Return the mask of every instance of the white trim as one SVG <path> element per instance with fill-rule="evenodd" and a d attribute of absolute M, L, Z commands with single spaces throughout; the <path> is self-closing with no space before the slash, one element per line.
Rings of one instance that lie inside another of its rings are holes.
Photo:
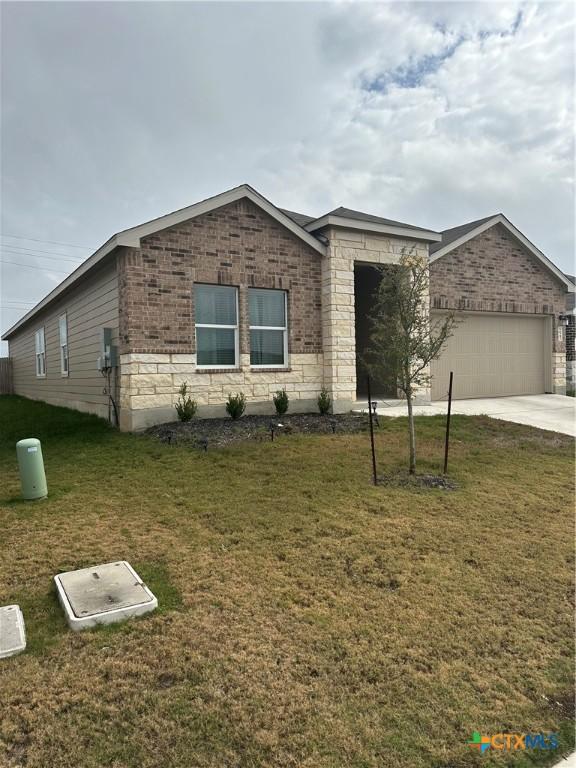
<path fill-rule="evenodd" d="M 267 290 L 278 290 L 284 294 L 284 306 L 285 324 L 283 327 L 267 326 L 253 326 L 249 324 L 248 328 L 249 332 L 249 339 L 251 330 L 261 330 L 282 331 L 283 335 L 283 357 L 284 359 L 282 364 L 253 364 L 250 360 L 250 368 L 255 370 L 262 369 L 284 369 L 289 368 L 288 345 L 288 305 L 287 301 L 288 295 L 288 291 L 283 289 L 273 289 L 250 287 L 248 290 L 248 305 L 250 301 L 250 291 Z M 252 351 L 250 345 L 250 356 Z M 248 306 L 248 316 L 250 311 Z"/>
<path fill-rule="evenodd" d="M 314 237 L 246 183 L 237 187 L 205 200 L 122 232 L 115 236 L 123 238 L 120 244 L 133 247 L 139 247 L 141 238 L 191 219 L 244 198 L 248 199 L 263 210 L 321 254 L 325 255 L 325 247 Z"/>
<path fill-rule="evenodd" d="M 347 218 L 331 215 L 326 215 L 304 226 L 307 231 L 311 232 L 324 227 L 330 226 L 334 226 L 373 232 L 412 239 L 423 240 L 430 242 L 440 242 L 442 238 L 440 233 L 424 229 L 384 224 L 373 222 Z"/>
<path fill-rule="evenodd" d="M 198 328 L 213 328 L 223 330 L 234 330 L 234 365 L 208 365 L 196 364 L 196 369 L 204 371 L 209 370 L 238 370 L 240 366 L 239 337 L 239 293 L 238 286 L 214 284 L 215 283 L 194 283 L 193 290 L 198 285 L 229 288 L 235 290 L 236 316 L 236 325 L 228 325 L 201 323 L 197 323 L 195 318 L 194 328 L 196 352 L 196 360 L 198 357 L 198 344 L 196 332 Z M 193 311 L 196 315 L 196 306 Z"/>
<path fill-rule="evenodd" d="M 145 223 L 122 231 L 114 235 L 33 308 L 3 334 L 2 340 L 6 340 L 22 325 L 74 283 L 83 275 L 119 246 L 140 248 L 141 238 L 173 226 L 244 198 L 248 199 L 319 253 L 325 256 L 326 250 L 324 245 L 247 184 L 242 185 L 200 202 Z"/>
<path fill-rule="evenodd" d="M 35 366 L 36 378 L 46 378 L 47 365 L 46 364 L 46 354 L 45 331 L 45 327 L 43 326 L 36 329 L 34 336 L 35 348 Z M 39 367 L 39 360 L 41 364 Z"/>
<path fill-rule="evenodd" d="M 462 236 L 451 242 L 430 256 L 430 263 L 433 263 L 446 254 L 497 224 L 501 224 L 538 260 L 567 287 L 568 292 L 575 292 L 575 285 L 535 246 L 502 214 L 498 214 Z"/>
<path fill-rule="evenodd" d="M 67 313 L 65 312 L 59 316 L 58 321 L 59 344 L 61 377 L 69 377 L 69 356 L 68 333 Z M 63 344 L 62 337 L 62 331 L 61 322 L 64 318 L 65 328 L 65 339 Z M 66 346 L 66 369 L 64 369 L 64 357 L 63 350 Z"/>

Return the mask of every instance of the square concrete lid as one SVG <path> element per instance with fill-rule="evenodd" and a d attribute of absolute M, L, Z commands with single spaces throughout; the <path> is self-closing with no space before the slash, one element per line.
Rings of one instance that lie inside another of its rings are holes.
<path fill-rule="evenodd" d="M 26 645 L 24 621 L 22 613 L 18 605 L 11 605 L 0 607 L 0 658 L 5 658 L 16 654 L 24 650 Z"/>
<path fill-rule="evenodd" d="M 152 602 L 154 598 L 127 562 L 123 561 L 110 563 L 59 574 L 58 578 L 67 598 L 74 615 L 79 618 L 85 618 L 112 611 L 128 609 L 134 606 Z"/>

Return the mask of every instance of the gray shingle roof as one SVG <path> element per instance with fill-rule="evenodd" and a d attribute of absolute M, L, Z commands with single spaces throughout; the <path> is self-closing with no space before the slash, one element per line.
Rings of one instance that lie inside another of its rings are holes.
<path fill-rule="evenodd" d="M 448 245 L 452 242 L 464 236 L 479 226 L 493 218 L 498 214 L 490 216 L 448 229 L 441 231 L 442 237 L 442 241 L 431 243 L 429 249 L 431 255 L 438 250 Z"/>
<path fill-rule="evenodd" d="M 370 214 L 343 207 L 338 207 L 324 215 L 351 219 L 390 226 L 396 226 L 410 229 L 421 230 L 423 227 L 412 225 Z"/>
<path fill-rule="evenodd" d="M 296 223 L 303 227 L 307 224 L 315 220 L 316 217 L 309 216 L 304 214 L 291 211 L 286 209 L 280 208 L 279 210 L 286 215 Z"/>

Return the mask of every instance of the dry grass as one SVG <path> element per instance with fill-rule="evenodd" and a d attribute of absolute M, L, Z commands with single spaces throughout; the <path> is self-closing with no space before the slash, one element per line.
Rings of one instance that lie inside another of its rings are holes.
<path fill-rule="evenodd" d="M 454 492 L 371 486 L 367 435 L 294 436 L 204 453 L 111 431 L 97 419 L 14 398 L 0 398 L 0 513 L 1 517 L 0 603 L 20 602 L 26 615 L 29 647 L 24 655 L 0 662 L 0 765 L 33 768 L 196 768 L 252 767 L 449 768 L 496 765 L 528 766 L 553 759 L 545 755 L 477 754 L 466 745 L 473 731 L 561 731 L 564 751 L 571 741 L 573 630 L 573 440 L 483 418 L 454 417 L 452 469 L 459 488 Z M 159 613 L 127 624 L 78 634 L 68 631 L 52 592 L 51 578 L 59 570 L 127 558 L 160 597 Z M 42 438 L 50 492 L 46 502 L 20 502 L 14 440 L 31 434 Z M 394 472 L 406 454 L 404 421 L 385 421 L 377 436 L 381 472 Z M 433 418 L 418 423 L 423 471 L 437 472 L 441 454 L 443 421 Z"/>

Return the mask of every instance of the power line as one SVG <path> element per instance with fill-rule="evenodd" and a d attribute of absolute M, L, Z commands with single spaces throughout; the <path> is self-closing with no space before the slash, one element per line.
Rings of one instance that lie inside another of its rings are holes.
<path fill-rule="evenodd" d="M 27 264 L 23 263 L 0 259 L 0 263 L 4 264 L 8 264 L 15 265 L 21 267 L 29 268 L 41 271 L 52 272 L 58 272 L 64 274 L 70 274 L 70 271 L 61 270 L 49 268 L 48 267 L 44 268 L 38 265 Z"/>
<path fill-rule="evenodd" d="M 80 261 L 85 257 L 73 257 L 69 254 L 65 254 L 57 252 L 38 249 L 28 248 L 22 246 L 9 244 L 0 243 L 0 248 L 17 252 L 28 252 L 34 255 L 39 254 L 48 254 L 57 257 L 61 257 L 68 260 Z"/>
<path fill-rule="evenodd" d="M 30 300 L 19 298 L 13 298 L 11 299 L 7 299 L 5 300 L 9 302 L 26 303 L 38 303 L 34 300 Z"/>
<path fill-rule="evenodd" d="M 1 236 L 15 239 L 26 240 L 43 243 L 47 243 L 61 245 L 83 249 L 94 250 L 93 246 L 86 246 L 56 241 L 45 240 L 28 237 L 10 235 L 6 234 L 2 234 Z"/>
<path fill-rule="evenodd" d="M 14 255 L 18 255 L 31 256 L 39 259 L 43 258 L 46 259 L 50 259 L 58 261 L 68 261 L 72 262 L 77 265 L 82 264 L 82 259 L 79 260 L 72 257 L 65 258 L 67 257 L 42 255 L 41 253 L 15 251 L 4 246 L 0 244 L 0 251 Z"/>

